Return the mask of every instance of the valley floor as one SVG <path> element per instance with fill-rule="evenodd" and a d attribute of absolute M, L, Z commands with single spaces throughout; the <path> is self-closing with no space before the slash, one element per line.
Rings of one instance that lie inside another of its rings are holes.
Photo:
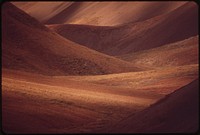
<path fill-rule="evenodd" d="M 12 70 L 2 69 L 2 99 L 3 131 L 7 133 L 81 133 L 79 132 L 88 133 L 94 133 L 102 132 L 106 129 L 108 129 L 122 120 L 146 108 L 168 94 L 179 88 L 188 84 L 198 77 L 198 64 L 190 65 L 164 68 L 146 71 L 115 74 L 91 76 L 47 76 Z"/>

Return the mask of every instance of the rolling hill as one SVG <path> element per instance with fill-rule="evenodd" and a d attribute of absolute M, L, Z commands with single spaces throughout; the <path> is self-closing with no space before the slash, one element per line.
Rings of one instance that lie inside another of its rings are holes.
<path fill-rule="evenodd" d="M 125 120 L 118 123 L 120 128 L 114 127 L 113 130 L 118 133 L 124 133 L 122 132 L 131 133 L 193 133 L 197 132 L 199 125 L 198 127 L 199 121 L 199 112 L 198 114 L 199 106 L 199 99 L 198 97 L 199 93 L 198 84 L 199 80 L 198 79 L 168 95 L 164 98 L 142 111 L 135 115 L 131 115 Z"/>
<path fill-rule="evenodd" d="M 198 44 L 199 43 L 198 38 L 200 37 L 196 36 L 181 41 L 170 44 L 164 45 L 163 46 L 147 50 L 137 52 L 120 56 L 117 58 L 120 58 L 124 60 L 129 61 L 140 67 L 142 66 L 148 68 L 159 68 L 169 66 L 187 65 L 192 64 L 197 64 L 199 59 L 198 59 L 199 54 L 198 49 L 199 49 Z"/>
<path fill-rule="evenodd" d="M 113 124 L 121 124 L 121 121 L 126 120 L 128 116 L 139 113 L 144 109 L 166 95 L 187 84 L 197 78 L 198 74 L 198 65 L 183 66 L 156 70 L 151 70 L 143 72 L 136 72 L 116 74 L 88 76 L 48 76 L 16 70 L 4 69 L 2 71 L 2 111 L 3 131 L 7 133 L 74 133 L 101 133 L 113 128 Z M 173 104 L 177 105 L 177 99 Z M 117 129 L 123 129 L 123 125 L 121 127 Z"/>
<path fill-rule="evenodd" d="M 41 22 L 43 22 L 47 21 L 51 18 L 55 16 L 59 13 L 63 11 L 65 9 L 69 7 L 73 2 L 36 2 L 30 1 L 32 2 L 28 1 L 30 2 L 12 2 L 12 4 L 13 4 L 17 7 L 21 9 L 27 13 L 31 16 L 34 17 Z"/>
<path fill-rule="evenodd" d="M 104 26 L 111 26 L 118 25 L 131 22 L 136 22 L 145 20 L 158 15 L 167 13 L 181 6 L 187 2 L 153 2 L 155 3 L 149 2 L 27 2 L 13 2 L 15 5 L 28 13 L 43 23 L 48 24 L 58 24 L 62 23 L 95 25 Z M 147 12 L 141 12 L 145 10 Z"/>
<path fill-rule="evenodd" d="M 198 45 L 199 41 L 198 28 L 198 6 L 193 2 L 120 2 L 33 2 L 5 2 L 2 6 L 2 127 L 2 132 L 9 134 L 39 134 L 43 133 L 47 134 L 80 133 L 161 133 L 192 133 L 197 131 L 199 124 L 199 89 L 199 58 Z"/>
<path fill-rule="evenodd" d="M 104 74 L 122 72 L 135 71 L 140 70 L 131 64 L 127 62 L 121 60 L 92 50 L 65 39 L 54 32 L 53 32 L 28 15 L 22 11 L 18 9 L 9 3 L 3 3 L 2 32 L 2 64 L 3 68 L 16 69 L 31 72 L 35 72 L 43 74 L 52 75 L 67 75 L 71 74 L 75 75 L 92 74 Z"/>
<path fill-rule="evenodd" d="M 90 48 L 109 55 L 121 55 L 133 52 L 149 49 L 171 43 L 183 40 L 188 38 L 194 36 L 198 35 L 198 10 L 197 5 L 193 2 L 188 2 L 180 7 L 168 13 L 151 18 L 147 20 L 134 23 L 130 23 L 119 26 L 100 26 L 82 25 L 68 24 L 64 24 L 46 25 L 50 28 L 62 36 L 72 41 L 88 47 Z"/>

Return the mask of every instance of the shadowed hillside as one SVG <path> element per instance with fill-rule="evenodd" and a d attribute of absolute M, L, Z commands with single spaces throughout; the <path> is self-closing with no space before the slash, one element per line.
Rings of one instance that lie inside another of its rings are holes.
<path fill-rule="evenodd" d="M 45 2 L 39 1 L 41 2 L 36 2 L 30 1 L 32 2 L 12 2 L 12 4 L 13 4 L 27 13 L 31 16 L 35 18 L 41 22 L 43 22 L 47 21 L 53 17 L 58 15 L 61 12 L 69 7 L 70 7 L 70 5 L 74 2 L 56 2 L 58 1 L 50 2 Z"/>
<path fill-rule="evenodd" d="M 198 114 L 199 106 L 199 99 L 198 97 L 199 93 L 199 89 L 198 84 L 199 80 L 196 80 L 191 83 L 183 87 L 168 95 L 167 96 L 156 103 L 152 105 L 146 109 L 134 115 L 129 116 L 127 119 L 118 123 L 118 126 L 113 128 L 114 132 L 121 133 L 176 133 L 192 133 L 197 132 L 199 123 L 199 112 Z"/>
<path fill-rule="evenodd" d="M 191 133 L 196 132 L 199 126 L 199 83 L 199 60 L 198 9 L 198 5 L 194 2 L 185 1 L 181 2 L 162 1 L 112 2 L 76 2 L 72 1 L 68 2 L 60 1 L 62 2 L 35 2 L 6 2 L 2 4 L 2 125 L 2 129 L 4 133 L 23 134 L 39 134 L 43 133 L 47 134 L 90 133 Z"/>
<path fill-rule="evenodd" d="M 12 2 L 17 6 L 42 22 L 46 24 L 57 24 L 61 23 L 80 24 L 84 24 L 104 26 L 112 26 L 132 22 L 136 22 L 145 20 L 158 15 L 167 13 L 174 10 L 182 5 L 187 2 L 130 2 L 32 2 L 28 3 L 24 2 Z"/>
<path fill-rule="evenodd" d="M 48 25 L 48 27 L 52 29 L 64 37 L 70 40 L 93 49 L 110 55 L 120 55 L 129 53 L 161 46 L 165 44 L 171 43 L 183 40 L 190 37 L 198 35 L 198 10 L 197 5 L 193 2 L 189 2 L 167 14 L 162 15 L 154 17 L 150 19 L 136 23 L 131 23 L 124 25 L 120 26 L 108 27 L 98 26 L 80 25 L 64 24 Z"/>
<path fill-rule="evenodd" d="M 138 68 L 134 68 L 130 63 L 100 53 L 74 43 L 70 41 L 65 39 L 53 32 L 52 32 L 33 18 L 23 12 L 12 5 L 8 3 L 4 3 L 3 7 L 2 28 L 2 49 L 3 55 L 2 64 L 4 68 L 15 69 L 31 72 L 35 72 L 43 74 L 54 75 L 66 75 L 71 74 L 75 75 L 92 74 L 104 74 L 121 72 L 134 71 L 138 70 Z"/>

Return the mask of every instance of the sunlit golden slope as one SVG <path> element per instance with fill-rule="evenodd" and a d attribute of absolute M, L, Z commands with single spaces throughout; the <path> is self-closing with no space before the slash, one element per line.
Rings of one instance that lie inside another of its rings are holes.
<path fill-rule="evenodd" d="M 198 74 L 198 65 L 191 65 L 189 66 L 185 66 L 146 71 L 145 72 L 116 74 L 97 76 L 72 76 L 56 76 L 52 77 L 19 71 L 4 69 L 2 71 L 2 107 L 3 131 L 7 133 L 91 133 L 106 132 L 107 129 L 112 129 L 113 125 L 120 124 L 122 120 L 126 120 L 127 116 L 135 114 L 144 109 L 166 95 L 187 84 L 197 78 Z M 132 131 L 131 128 L 127 132 Z M 117 129 L 123 129 L 122 127 Z"/>
<path fill-rule="evenodd" d="M 164 93 L 168 93 L 172 92 L 172 88 L 173 86 L 177 86 L 176 88 L 178 88 L 178 86 L 181 86 L 185 85 L 190 79 L 190 81 L 195 79 L 198 75 L 199 65 L 197 64 L 194 64 L 190 65 L 179 66 L 169 67 L 165 67 L 157 69 L 145 71 L 124 73 L 106 75 L 90 76 L 70 76 L 66 77 L 66 78 L 70 78 L 71 80 L 83 82 L 87 82 L 91 83 L 111 86 L 117 88 L 122 88 L 147 89 L 151 89 L 151 91 L 159 92 Z M 65 77 L 60 76 L 59 78 L 65 79 Z M 168 88 L 170 89 L 165 89 Z"/>

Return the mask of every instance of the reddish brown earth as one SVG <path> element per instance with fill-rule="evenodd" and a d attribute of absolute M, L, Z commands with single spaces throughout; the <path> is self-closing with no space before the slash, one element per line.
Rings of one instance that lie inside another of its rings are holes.
<path fill-rule="evenodd" d="M 3 55 L 2 63 L 3 67 L 14 69 L 19 69 L 24 71 L 35 72 L 42 74 L 55 75 L 63 75 L 72 74 L 76 75 L 91 74 L 103 74 L 124 72 L 133 71 L 137 71 L 139 68 L 134 67 L 132 64 L 116 58 L 94 51 L 90 49 L 77 44 L 63 38 L 57 34 L 51 31 L 47 28 L 34 19 L 10 4 L 3 4 L 2 31 L 3 31 L 2 38 L 2 47 Z"/>
<path fill-rule="evenodd" d="M 130 2 L 29 2 L 13 2 L 16 6 L 27 12 L 29 14 L 36 18 L 40 21 L 46 24 L 59 24 L 63 23 L 72 24 L 86 24 L 90 25 L 109 26 L 117 25 L 126 23 L 131 22 L 136 22 L 145 20 L 161 14 L 164 14 L 170 12 L 186 3 L 187 2 Z"/>
<path fill-rule="evenodd" d="M 181 41 L 170 44 L 164 45 L 163 46 L 151 49 L 128 54 L 117 57 L 120 58 L 124 60 L 129 61 L 140 67 L 149 68 L 157 68 L 164 67 L 168 66 L 168 67 L 172 66 L 185 65 L 194 64 L 198 64 L 199 58 L 198 60 L 199 52 L 199 43 L 198 36 L 196 36 Z"/>
<path fill-rule="evenodd" d="M 61 2 L 29 2 L 31 3 L 22 2 L 18 3 L 14 2 L 14 4 L 26 10 L 31 14 L 36 17 L 39 21 L 9 3 L 4 3 L 2 7 L 2 128 L 5 133 L 16 133 L 20 134 L 27 133 L 125 133 L 152 133 L 159 132 L 188 133 L 195 132 L 199 126 L 198 119 L 199 110 L 198 85 L 199 68 L 198 55 L 198 20 L 197 5 L 193 2 L 176 2 L 176 4 L 169 2 L 144 2 L 135 4 L 133 9 L 121 10 L 125 7 L 130 7 L 131 3 L 118 3 L 112 2 L 108 3 L 104 2 L 104 7 L 101 3 L 85 2 L 87 3 Z M 94 22 L 86 18 L 89 10 L 94 14 L 91 19 L 103 13 L 110 19 L 102 18 L 98 24 L 105 25 L 110 24 L 110 26 L 90 26 Z M 45 22 L 50 19 L 60 21 L 65 19 L 74 23 L 84 23 L 88 25 L 66 24 L 61 24 L 45 26 L 38 21 Z M 116 55 L 116 57 L 105 55 L 107 54 Z M 144 13 L 144 8 L 149 11 Z M 109 14 L 104 13 L 109 9 Z M 118 24 L 123 24 L 119 26 L 113 26 Z M 160 13 L 154 11 L 161 10 Z M 66 15 L 67 11 L 71 13 Z M 134 22 L 126 24 L 130 21 Z"/>
<path fill-rule="evenodd" d="M 198 76 L 198 69 L 197 65 L 189 66 L 170 68 L 159 70 L 146 71 L 146 72 L 115 74 L 99 76 L 67 77 L 53 76 L 55 77 L 40 75 L 18 71 L 3 69 L 2 84 L 2 90 L 3 131 L 7 133 L 82 133 L 80 132 L 89 133 L 104 132 L 106 127 L 106 129 L 114 124 L 118 123 L 128 116 L 136 113 L 147 107 L 161 98 L 165 95 L 189 83 Z"/>
<path fill-rule="evenodd" d="M 121 122 L 117 128 L 117 126 L 113 128 L 115 133 L 194 133 L 198 131 L 199 127 L 199 112 L 198 114 L 199 108 L 199 81 L 198 79 L 183 87 L 168 95 L 154 104 L 135 115 L 130 115 L 126 120 L 122 121 Z"/>
<path fill-rule="evenodd" d="M 32 2 L 12 2 L 12 4 L 13 4 L 17 7 L 21 9 L 27 13 L 31 16 L 35 18 L 41 22 L 43 22 L 47 21 L 55 16 L 56 16 L 61 12 L 71 6 L 74 2 L 56 2 L 58 1 L 50 2 L 36 2 L 30 1 Z"/>
<path fill-rule="evenodd" d="M 183 40 L 190 37 L 198 35 L 198 6 L 193 2 L 188 2 L 180 7 L 166 14 L 161 15 L 151 18 L 147 20 L 134 23 L 124 24 L 120 26 L 96 26 L 84 25 L 64 24 L 48 25 L 48 27 L 57 32 L 57 33 L 70 40 L 98 51 L 111 55 L 120 55 L 129 53 L 161 46 L 165 44 L 171 43 Z"/>

